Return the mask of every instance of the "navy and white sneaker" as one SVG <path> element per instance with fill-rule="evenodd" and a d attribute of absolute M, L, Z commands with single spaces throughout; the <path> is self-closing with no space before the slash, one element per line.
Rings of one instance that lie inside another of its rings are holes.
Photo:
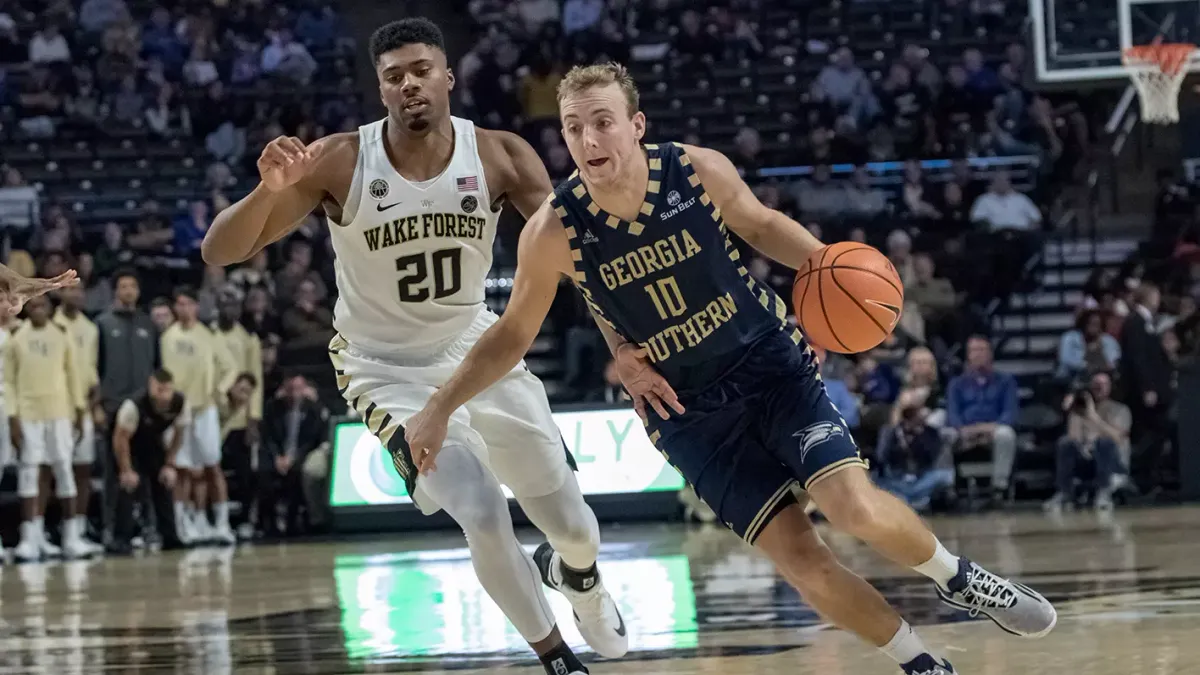
<path fill-rule="evenodd" d="M 545 585 L 563 594 L 573 607 L 575 621 L 582 637 L 594 651 L 604 657 L 617 658 L 627 654 L 629 643 L 625 623 L 614 601 L 604 587 L 598 571 L 569 581 L 566 576 L 578 576 L 566 572 L 559 554 L 547 542 L 538 547 L 533 557 L 539 569 Z"/>
<path fill-rule="evenodd" d="M 942 659 L 936 658 L 930 654 L 926 653 L 907 663 L 901 665 L 902 669 L 906 675 L 957 675 L 957 672 L 949 662 Z"/>
<path fill-rule="evenodd" d="M 1055 609 L 1043 596 L 1026 586 L 1000 577 L 988 571 L 964 557 L 959 557 L 959 573 L 944 587 L 937 585 L 938 595 L 945 604 L 967 611 L 972 618 L 981 614 L 988 617 L 1002 629 L 1013 635 L 1030 638 L 1042 638 L 1056 626 L 1057 616 Z"/>

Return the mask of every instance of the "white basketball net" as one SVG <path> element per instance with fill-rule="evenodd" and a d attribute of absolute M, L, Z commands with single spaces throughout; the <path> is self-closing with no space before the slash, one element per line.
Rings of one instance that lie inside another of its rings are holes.
<path fill-rule="evenodd" d="M 1142 122 L 1154 124 L 1171 124 L 1179 121 L 1179 110 L 1178 99 L 1182 83 L 1188 72 L 1187 64 L 1197 47 L 1191 45 L 1176 45 L 1172 44 L 1130 48 L 1123 53 L 1123 59 L 1139 97 Z"/>

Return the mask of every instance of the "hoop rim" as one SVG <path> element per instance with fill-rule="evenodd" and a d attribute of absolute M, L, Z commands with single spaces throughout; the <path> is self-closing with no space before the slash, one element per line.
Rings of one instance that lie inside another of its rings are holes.
<path fill-rule="evenodd" d="M 1187 64 L 1200 53 L 1200 48 L 1196 44 L 1186 43 L 1150 43 L 1141 45 L 1134 45 L 1122 50 L 1122 63 L 1131 70 L 1145 68 L 1156 69 L 1168 75 L 1174 75 L 1184 70 Z"/>

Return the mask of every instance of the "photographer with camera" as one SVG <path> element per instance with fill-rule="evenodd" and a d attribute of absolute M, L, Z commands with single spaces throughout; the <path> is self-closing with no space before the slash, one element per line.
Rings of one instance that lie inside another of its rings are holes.
<path fill-rule="evenodd" d="M 953 469 L 940 467 L 944 452 L 944 443 L 939 430 L 928 423 L 929 410 L 925 406 L 930 391 L 924 387 L 905 389 L 898 398 L 896 405 L 896 422 L 881 432 L 876 454 L 876 464 L 881 469 L 876 484 L 904 500 L 914 509 L 920 511 L 927 509 L 933 496 L 939 492 L 953 487 L 955 478 Z"/>
<path fill-rule="evenodd" d="M 1056 493 L 1044 504 L 1048 511 L 1074 505 L 1074 480 L 1083 477 L 1085 468 L 1094 466 L 1095 507 L 1100 510 L 1112 509 L 1112 493 L 1126 483 L 1126 470 L 1129 453 L 1129 432 L 1133 421 L 1129 407 L 1111 398 L 1112 382 L 1109 373 L 1099 372 L 1092 375 L 1087 388 L 1082 388 L 1068 395 L 1064 401 L 1063 409 L 1067 416 L 1067 434 L 1058 442 L 1056 462 Z"/>

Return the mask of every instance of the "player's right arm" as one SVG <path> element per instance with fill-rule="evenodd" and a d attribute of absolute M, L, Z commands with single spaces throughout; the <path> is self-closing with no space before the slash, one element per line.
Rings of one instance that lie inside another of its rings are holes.
<path fill-rule="evenodd" d="M 482 335 L 444 386 L 438 389 L 419 413 L 406 422 L 405 436 L 418 469 L 425 471 L 433 468 L 433 458 L 444 442 L 449 418 L 454 411 L 512 371 L 528 351 L 539 332 L 556 294 L 561 275 L 573 273 L 573 264 L 566 231 L 548 201 L 528 220 L 520 236 L 518 248 L 518 264 L 509 302 L 500 318 Z"/>
<path fill-rule="evenodd" d="M 265 247 L 281 239 L 293 230 L 311 213 L 317 209 L 325 195 L 329 192 L 328 177 L 332 175 L 352 175 L 357 158 L 353 134 L 338 134 L 318 140 L 308 147 L 295 137 L 278 137 L 265 147 L 257 163 L 261 179 L 259 185 L 247 196 L 217 214 L 202 243 L 201 252 L 206 263 L 224 266 L 248 260 Z"/>

